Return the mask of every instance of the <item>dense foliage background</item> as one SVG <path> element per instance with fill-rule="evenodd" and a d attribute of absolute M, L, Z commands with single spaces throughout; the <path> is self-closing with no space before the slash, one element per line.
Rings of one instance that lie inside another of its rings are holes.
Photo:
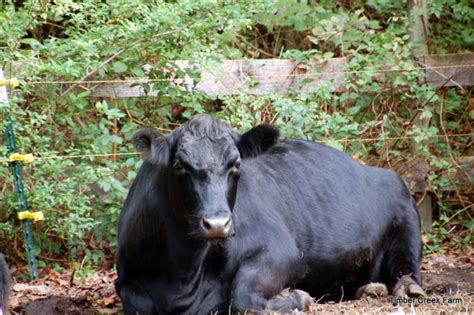
<path fill-rule="evenodd" d="M 427 162 L 427 181 L 435 196 L 436 207 L 434 229 L 426 240 L 428 251 L 459 251 L 471 241 L 472 219 L 472 200 L 463 191 L 458 177 L 450 176 L 459 171 L 456 161 L 459 155 L 472 155 L 472 137 L 445 138 L 444 134 L 470 133 L 474 116 L 472 88 L 443 88 L 438 90 L 418 82 L 419 71 L 393 72 L 375 80 L 376 70 L 385 66 L 414 69 L 412 55 L 413 45 L 409 43 L 407 10 L 405 1 L 295 1 L 219 1 L 215 0 L 181 1 L 116 0 L 112 1 L 28 0 L 0 2 L 0 60 L 2 68 L 24 82 L 11 97 L 11 104 L 2 106 L 1 131 L 8 113 L 12 118 L 21 151 L 41 156 L 99 153 L 136 152 L 129 139 L 140 126 L 152 126 L 167 132 L 195 113 L 209 112 L 217 115 L 241 131 L 263 121 L 277 124 L 284 137 L 295 137 L 326 142 L 369 164 L 393 168 L 403 174 L 421 159 Z M 72 262 L 81 273 L 96 267 L 111 267 L 115 247 L 117 218 L 129 186 L 140 163 L 138 155 L 106 158 L 69 159 L 49 159 L 23 167 L 29 207 L 45 212 L 46 221 L 34 224 L 36 248 L 41 267 L 63 268 Z M 191 93 L 163 81 L 144 87 L 158 91 L 158 97 L 109 99 L 92 99 L 88 86 L 46 83 L 52 81 L 92 79 L 103 80 L 145 77 L 144 64 L 152 65 L 151 78 L 167 78 L 175 60 L 187 60 L 196 65 L 188 75 L 198 82 L 201 69 L 218 68 L 224 59 L 290 58 L 302 63 L 308 60 L 322 61 L 341 56 L 349 58 L 347 70 L 363 70 L 346 79 L 344 92 L 336 92 L 333 83 L 324 84 L 317 93 L 292 93 L 284 95 L 248 95 L 211 97 L 198 92 Z M 474 46 L 474 10 L 468 1 L 434 0 L 429 3 L 429 49 L 434 54 L 471 52 Z M 7 252 L 11 260 L 24 261 L 21 226 L 16 217 L 16 199 L 7 163 L 0 164 L 0 248 Z M 423 149 L 411 154 L 408 140 L 338 141 L 344 139 L 416 136 Z M 431 124 L 421 130 L 412 122 L 417 113 Z M 0 156 L 6 157 L 5 138 L 0 135 Z"/>

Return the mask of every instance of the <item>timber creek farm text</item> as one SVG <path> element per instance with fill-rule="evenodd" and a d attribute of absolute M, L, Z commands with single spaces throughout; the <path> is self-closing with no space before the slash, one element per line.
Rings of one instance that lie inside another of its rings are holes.
<path fill-rule="evenodd" d="M 463 304 L 463 300 L 462 298 L 452 297 L 419 297 L 415 298 L 403 297 L 395 297 L 397 298 L 392 298 L 391 301 L 394 304 Z"/>

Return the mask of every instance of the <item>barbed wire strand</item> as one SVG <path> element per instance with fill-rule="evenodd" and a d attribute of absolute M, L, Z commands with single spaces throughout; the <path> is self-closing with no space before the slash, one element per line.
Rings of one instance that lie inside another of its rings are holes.
<path fill-rule="evenodd" d="M 360 138 L 338 139 L 319 140 L 315 141 L 319 143 L 340 142 L 362 142 L 385 141 L 398 140 L 409 139 L 413 139 L 418 137 L 422 137 L 424 139 L 434 138 L 441 137 L 457 137 L 474 136 L 474 133 L 464 133 L 462 134 L 433 135 L 421 136 L 409 136 L 389 137 L 367 138 Z M 127 156 L 140 155 L 140 152 L 123 152 L 121 153 L 114 153 L 92 154 L 79 154 L 65 155 L 35 156 L 34 161 L 41 161 L 55 159 L 80 159 L 87 158 L 108 157 Z M 0 159 L 0 163 L 7 163 L 11 161 L 8 159 Z"/>

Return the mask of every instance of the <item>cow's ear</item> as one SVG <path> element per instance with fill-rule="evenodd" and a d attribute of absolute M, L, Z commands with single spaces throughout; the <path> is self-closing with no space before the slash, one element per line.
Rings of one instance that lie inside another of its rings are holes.
<path fill-rule="evenodd" d="M 143 155 L 144 159 L 158 165 L 168 164 L 170 153 L 170 145 L 166 137 L 161 134 L 155 130 L 146 128 L 139 131 L 133 136 L 133 142 L 137 150 Z"/>
<path fill-rule="evenodd" d="M 243 134 L 238 141 L 237 146 L 240 152 L 242 158 L 254 157 L 268 150 L 269 148 L 278 143 L 279 139 L 279 129 L 271 125 L 263 124 L 255 127 Z"/>

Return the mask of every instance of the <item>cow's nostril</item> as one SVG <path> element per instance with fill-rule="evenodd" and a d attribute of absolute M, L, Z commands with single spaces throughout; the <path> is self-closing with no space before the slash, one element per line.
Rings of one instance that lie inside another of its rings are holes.
<path fill-rule="evenodd" d="M 212 227 L 208 220 L 204 219 L 202 220 L 202 224 L 205 230 L 210 230 Z"/>

